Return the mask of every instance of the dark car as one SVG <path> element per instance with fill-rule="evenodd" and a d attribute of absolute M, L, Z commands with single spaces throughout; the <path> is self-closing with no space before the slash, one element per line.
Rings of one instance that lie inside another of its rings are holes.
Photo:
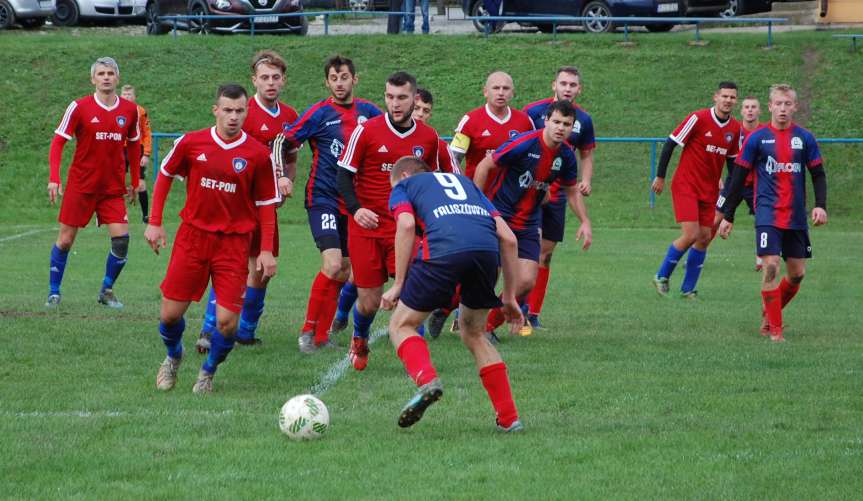
<path fill-rule="evenodd" d="M 727 8 L 719 13 L 721 17 L 733 17 L 741 15 L 771 11 L 773 0 L 729 0 L 729 4 Z"/>
<path fill-rule="evenodd" d="M 162 34 L 173 28 L 175 22 L 160 17 L 174 15 L 211 15 L 222 16 L 255 15 L 254 22 L 255 33 L 291 33 L 303 35 L 308 31 L 308 18 L 300 16 L 277 18 L 278 14 L 298 13 L 303 11 L 302 0 L 147 0 L 146 10 L 147 34 Z M 177 21 L 177 28 L 197 32 L 234 33 L 245 33 L 251 31 L 251 23 L 244 19 L 193 19 Z"/>
<path fill-rule="evenodd" d="M 366 11 L 387 11 L 389 8 L 389 0 L 308 0 L 303 2 L 306 8 L 313 8 L 329 10 L 344 9 L 361 12 Z"/>
<path fill-rule="evenodd" d="M 593 19 L 580 23 L 586 31 L 598 33 L 610 31 L 616 28 L 615 24 L 601 18 L 606 17 L 672 17 L 695 16 L 715 16 L 728 7 L 729 0 L 503 0 L 503 16 L 570 16 L 589 17 Z M 472 16 L 488 15 L 483 5 L 483 0 L 463 0 L 463 8 Z M 675 26 L 671 23 L 648 23 L 644 25 L 651 31 L 667 31 Z M 538 23 L 522 22 L 519 24 L 535 26 L 542 31 L 551 31 L 552 23 Z M 484 31 L 484 24 L 474 21 L 477 30 Z M 502 29 L 502 23 L 497 23 L 495 29 Z"/>

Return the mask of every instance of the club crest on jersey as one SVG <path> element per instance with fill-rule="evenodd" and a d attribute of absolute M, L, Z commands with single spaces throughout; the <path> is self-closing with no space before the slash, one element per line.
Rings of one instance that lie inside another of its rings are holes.
<path fill-rule="evenodd" d="M 731 143 L 733 139 L 733 134 L 731 133 L 726 133 L 725 136 L 726 143 Z"/>
<path fill-rule="evenodd" d="M 580 121 L 576 120 L 575 119 L 573 126 L 573 132 L 576 134 L 580 134 L 581 130 L 581 125 Z"/>
<path fill-rule="evenodd" d="M 518 135 L 520 133 L 516 130 L 510 130 L 508 134 L 510 139 L 511 139 Z"/>
<path fill-rule="evenodd" d="M 248 164 L 247 160 L 238 157 L 232 160 L 232 165 L 235 172 L 239 174 L 245 170 Z"/>
<path fill-rule="evenodd" d="M 414 156 L 420 158 L 423 156 L 424 152 L 424 148 L 421 146 L 414 146 L 412 150 Z"/>
<path fill-rule="evenodd" d="M 518 180 L 520 188 L 527 189 L 532 184 L 533 180 L 532 175 L 530 171 L 526 171 L 521 175 L 519 176 Z"/>
<path fill-rule="evenodd" d="M 126 123 L 126 119 L 125 116 L 117 116 L 116 119 L 117 124 L 121 127 L 124 127 Z"/>
<path fill-rule="evenodd" d="M 333 156 L 339 158 L 344 148 L 344 144 L 340 141 L 338 139 L 334 139 L 330 146 L 330 151 Z"/>
<path fill-rule="evenodd" d="M 793 137 L 791 141 L 791 148 L 797 150 L 802 150 L 803 148 L 803 143 L 800 137 Z"/>
<path fill-rule="evenodd" d="M 562 160 L 560 157 L 556 157 L 553 162 L 552 164 L 552 168 L 550 168 L 554 171 L 559 171 L 561 168 L 562 164 Z"/>
<path fill-rule="evenodd" d="M 357 118 L 357 124 L 361 124 L 365 123 L 368 119 L 366 116 L 360 115 Z"/>

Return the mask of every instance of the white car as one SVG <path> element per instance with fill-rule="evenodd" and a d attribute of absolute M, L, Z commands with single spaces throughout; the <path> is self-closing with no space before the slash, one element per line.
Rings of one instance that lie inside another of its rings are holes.
<path fill-rule="evenodd" d="M 0 0 L 0 30 L 9 28 L 17 23 L 26 28 L 34 28 L 42 26 L 45 22 L 54 12 L 54 0 Z"/>
<path fill-rule="evenodd" d="M 81 19 L 132 19 L 141 20 L 145 19 L 146 0 L 56 0 L 56 10 L 52 18 L 52 24 L 59 26 L 72 26 L 78 24 Z"/>

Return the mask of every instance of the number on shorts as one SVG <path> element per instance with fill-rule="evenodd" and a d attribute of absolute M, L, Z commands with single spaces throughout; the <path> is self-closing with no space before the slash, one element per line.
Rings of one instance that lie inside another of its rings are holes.
<path fill-rule="evenodd" d="M 461 183 L 455 175 L 448 173 L 433 172 L 434 175 L 439 184 L 446 188 L 444 191 L 448 197 L 454 200 L 467 200 L 467 195 Z"/>
<path fill-rule="evenodd" d="M 760 234 L 760 240 L 759 244 L 760 248 L 764 249 L 768 247 L 767 246 L 768 235 L 765 231 Z"/>
<path fill-rule="evenodd" d="M 321 214 L 322 223 L 321 226 L 322 230 L 337 230 L 336 221 L 336 216 L 333 214 L 325 214 Z"/>

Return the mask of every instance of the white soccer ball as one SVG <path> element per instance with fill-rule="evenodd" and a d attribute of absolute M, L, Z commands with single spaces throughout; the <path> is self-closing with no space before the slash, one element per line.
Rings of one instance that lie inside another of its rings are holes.
<path fill-rule="evenodd" d="M 321 400 L 310 394 L 294 396 L 282 406 L 279 416 L 279 428 L 293 440 L 306 440 L 317 439 L 325 432 L 329 425 L 329 413 L 327 408 Z"/>

